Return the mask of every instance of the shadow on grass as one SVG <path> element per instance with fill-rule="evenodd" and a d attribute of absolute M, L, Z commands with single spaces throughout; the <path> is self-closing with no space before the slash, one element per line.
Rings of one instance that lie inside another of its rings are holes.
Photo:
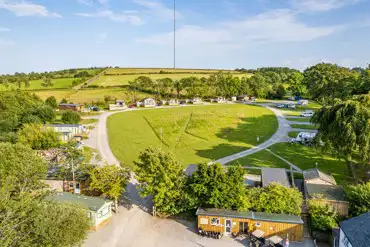
<path fill-rule="evenodd" d="M 222 158 L 229 155 L 240 152 L 247 149 L 248 148 L 243 146 L 239 146 L 228 144 L 220 144 L 216 146 L 215 146 L 210 149 L 202 150 L 196 150 L 196 154 L 201 157 L 213 160 L 218 160 L 216 159 Z"/>
<path fill-rule="evenodd" d="M 219 139 L 220 138 L 224 139 L 230 142 L 236 142 L 250 144 L 255 145 L 264 141 L 271 137 L 276 131 L 278 127 L 278 121 L 274 115 L 264 115 L 259 117 L 255 117 L 239 118 L 239 122 L 235 128 L 228 127 L 220 130 L 216 135 Z M 261 139 L 257 143 L 257 135 Z"/>

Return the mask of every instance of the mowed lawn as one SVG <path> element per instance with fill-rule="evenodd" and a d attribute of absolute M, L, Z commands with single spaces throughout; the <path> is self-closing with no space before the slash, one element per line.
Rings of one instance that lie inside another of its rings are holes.
<path fill-rule="evenodd" d="M 170 78 L 173 80 L 179 80 L 183 78 L 188 77 L 194 76 L 199 78 L 204 77 L 208 78 L 211 74 L 199 73 L 186 73 L 182 74 L 142 74 L 120 75 L 116 75 L 102 76 L 92 83 L 91 85 L 105 86 L 109 86 L 128 85 L 130 81 L 134 81 L 137 77 L 142 76 L 146 76 L 152 79 L 152 80 L 156 80 L 164 78 Z M 250 78 L 251 74 L 235 74 L 235 76 L 237 76 L 241 78 L 246 76 Z"/>
<path fill-rule="evenodd" d="M 336 159 L 336 158 L 329 154 L 324 154 L 314 148 L 298 144 L 278 143 L 268 148 L 269 150 L 289 161 L 303 170 L 308 169 L 315 168 L 317 162 L 317 167 L 325 173 L 332 174 L 339 184 L 347 184 L 352 182 L 354 180 L 349 175 L 347 167 L 344 161 Z M 287 164 L 266 150 L 261 151 L 234 161 L 228 164 L 236 164 L 244 166 L 259 167 L 266 167 L 289 168 Z"/>
<path fill-rule="evenodd" d="M 205 162 L 213 160 L 245 150 L 257 144 L 257 136 L 260 136 L 260 142 L 267 140 L 276 130 L 278 125 L 275 115 L 269 110 L 260 106 L 238 105 L 212 105 L 210 106 L 196 106 L 169 108 L 163 109 L 141 110 L 115 114 L 109 117 L 107 124 L 108 128 L 109 142 L 112 150 L 116 157 L 125 165 L 129 167 L 133 167 L 133 161 L 136 160 L 140 152 L 150 146 L 160 148 L 173 153 L 184 166 L 189 164 Z"/>

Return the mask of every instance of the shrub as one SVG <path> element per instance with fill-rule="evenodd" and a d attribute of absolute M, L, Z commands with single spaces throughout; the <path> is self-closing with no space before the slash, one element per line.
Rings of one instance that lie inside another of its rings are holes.
<path fill-rule="evenodd" d="M 334 207 L 329 206 L 331 205 L 319 203 L 312 200 L 308 202 L 308 208 L 311 219 L 312 227 L 313 230 L 318 231 L 329 231 L 333 228 L 338 226 L 337 219 L 338 221 L 337 215 L 333 208 Z"/>
<path fill-rule="evenodd" d="M 49 106 L 54 109 L 56 109 L 58 105 L 55 97 L 53 96 L 48 97 L 45 101 L 45 104 Z"/>
<path fill-rule="evenodd" d="M 80 122 L 81 118 L 79 113 L 69 110 L 64 112 L 63 111 L 61 119 L 63 123 L 68 124 L 76 124 Z"/>

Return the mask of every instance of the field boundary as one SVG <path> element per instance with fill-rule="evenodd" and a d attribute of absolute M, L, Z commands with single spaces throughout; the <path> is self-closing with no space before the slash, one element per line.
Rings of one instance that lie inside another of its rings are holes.
<path fill-rule="evenodd" d="M 161 136 L 159 136 L 159 135 L 155 130 L 155 129 L 151 124 L 148 119 L 144 116 L 143 117 L 154 133 L 157 138 L 158 138 L 160 142 L 164 144 L 165 146 L 170 147 L 170 145 L 165 142 Z"/>
<path fill-rule="evenodd" d="M 75 86 L 76 87 L 72 87 L 73 90 L 78 90 L 82 88 L 82 87 L 86 87 L 90 85 L 93 82 L 99 78 L 100 78 L 101 75 L 105 75 L 103 74 L 108 70 L 107 68 L 101 72 L 97 75 L 80 84 Z"/>

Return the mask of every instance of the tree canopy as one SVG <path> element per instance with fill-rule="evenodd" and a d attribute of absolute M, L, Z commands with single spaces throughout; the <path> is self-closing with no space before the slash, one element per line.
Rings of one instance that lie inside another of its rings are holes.
<path fill-rule="evenodd" d="M 353 216 L 357 216 L 361 214 L 366 213 L 370 211 L 370 182 L 367 182 L 367 183 L 355 185 L 351 185 L 349 186 L 345 189 L 347 198 L 349 199 L 350 205 L 350 214 Z"/>
<path fill-rule="evenodd" d="M 289 214 L 300 215 L 302 202 L 303 201 L 302 194 L 295 188 L 288 188 L 280 184 L 276 183 L 272 183 L 267 186 L 260 188 L 253 188 L 247 189 L 246 196 L 247 202 L 250 209 L 256 211 L 260 212 L 275 213 L 284 213 Z"/>
<path fill-rule="evenodd" d="M 28 145 L 33 149 L 40 150 L 44 150 L 55 147 L 58 147 L 60 143 L 58 136 L 58 134 L 51 129 L 48 129 L 41 125 L 37 124 L 26 124 L 18 133 L 18 139 L 19 143 L 26 145 Z"/>
<path fill-rule="evenodd" d="M 115 208 L 117 213 L 118 205 L 118 200 L 122 195 L 125 190 L 125 188 L 129 179 L 130 175 L 129 171 L 125 168 L 115 165 L 106 165 L 102 166 L 98 166 L 93 169 L 90 174 L 91 181 L 90 188 L 97 190 L 115 201 Z"/>
<path fill-rule="evenodd" d="M 144 151 L 139 156 L 138 161 L 134 162 L 135 166 L 134 170 L 136 174 L 136 177 L 139 183 L 140 193 L 142 197 L 150 196 L 154 199 L 152 200 L 157 212 L 164 216 L 180 213 L 183 209 L 184 205 L 182 205 L 184 195 L 183 188 L 185 175 L 181 165 L 172 154 L 163 152 L 159 149 L 150 147 Z"/>
<path fill-rule="evenodd" d="M 68 124 L 78 124 L 80 122 L 81 118 L 80 114 L 77 112 L 69 110 L 62 112 L 62 116 L 61 119 L 63 123 Z"/>

